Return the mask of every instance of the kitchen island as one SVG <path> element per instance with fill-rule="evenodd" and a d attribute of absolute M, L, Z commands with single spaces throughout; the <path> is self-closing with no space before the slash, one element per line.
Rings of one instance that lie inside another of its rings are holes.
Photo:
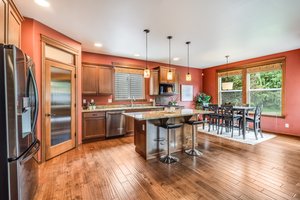
<path fill-rule="evenodd" d="M 161 127 L 161 126 L 167 123 L 183 123 L 184 125 L 180 128 L 171 130 L 171 131 L 175 132 L 174 137 L 170 138 L 170 148 L 172 152 L 179 151 L 191 145 L 191 139 L 192 127 L 189 125 L 184 124 L 184 123 L 192 118 L 198 118 L 199 115 L 208 114 L 212 111 L 197 110 L 191 109 L 178 109 L 173 112 L 159 111 L 137 112 L 128 113 L 124 113 L 125 116 L 134 118 L 134 138 L 135 150 L 143 157 L 147 160 L 158 157 L 158 156 L 166 151 L 167 143 L 166 138 L 167 130 Z"/>

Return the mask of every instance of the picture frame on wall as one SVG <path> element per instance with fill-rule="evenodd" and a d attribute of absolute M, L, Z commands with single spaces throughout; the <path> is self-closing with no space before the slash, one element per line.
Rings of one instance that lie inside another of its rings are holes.
<path fill-rule="evenodd" d="M 181 85 L 181 101 L 193 101 L 193 85 Z"/>

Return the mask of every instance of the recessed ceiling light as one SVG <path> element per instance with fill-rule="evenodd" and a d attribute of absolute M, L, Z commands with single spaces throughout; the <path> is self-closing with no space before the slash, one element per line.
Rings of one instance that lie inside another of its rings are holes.
<path fill-rule="evenodd" d="M 35 3 L 43 7 L 49 7 L 50 5 L 50 3 L 46 0 L 35 0 Z"/>
<path fill-rule="evenodd" d="M 178 57 L 174 57 L 173 60 L 176 61 L 180 60 L 180 58 Z"/>
<path fill-rule="evenodd" d="M 139 57 L 140 55 L 141 54 L 136 54 L 138 53 L 134 54 L 135 57 Z"/>
<path fill-rule="evenodd" d="M 98 47 L 102 47 L 103 45 L 100 43 L 95 43 L 94 46 Z"/>

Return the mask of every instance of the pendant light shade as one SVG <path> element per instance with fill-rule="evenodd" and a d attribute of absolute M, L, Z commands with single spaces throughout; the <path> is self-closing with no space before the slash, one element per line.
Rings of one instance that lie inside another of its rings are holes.
<path fill-rule="evenodd" d="M 150 78 L 150 69 L 148 67 L 148 33 L 151 31 L 147 29 L 144 30 L 144 31 L 146 34 L 146 50 L 145 55 L 146 53 L 145 57 L 145 61 L 146 67 L 144 70 L 144 78 Z"/>
<path fill-rule="evenodd" d="M 168 36 L 167 38 L 169 41 L 169 70 L 167 74 L 167 80 L 173 80 L 173 74 L 171 70 L 171 42 L 172 36 Z"/>
<path fill-rule="evenodd" d="M 222 90 L 232 90 L 233 88 L 233 82 L 229 81 L 225 82 L 222 82 Z M 228 65 L 228 61 L 229 55 L 227 55 L 225 56 L 227 63 Z"/>
<path fill-rule="evenodd" d="M 192 77 L 189 71 L 190 66 L 189 63 L 189 46 L 191 42 L 189 41 L 186 42 L 187 46 L 187 59 L 188 73 L 186 75 L 186 81 L 191 81 L 192 79 Z"/>

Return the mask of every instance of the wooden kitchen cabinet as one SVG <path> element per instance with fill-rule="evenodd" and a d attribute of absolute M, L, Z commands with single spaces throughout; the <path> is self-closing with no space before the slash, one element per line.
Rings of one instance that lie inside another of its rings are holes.
<path fill-rule="evenodd" d="M 99 68 L 98 66 L 98 93 L 101 94 L 111 94 L 113 93 L 112 80 L 113 73 L 112 72 L 112 68 L 110 67 L 104 67 L 100 66 Z"/>
<path fill-rule="evenodd" d="M 159 67 L 159 82 L 162 84 L 174 84 L 176 80 L 175 75 L 176 75 L 176 71 L 175 68 L 171 68 L 169 69 L 168 67 L 161 67 L 163 66 Z M 173 74 L 172 79 L 173 80 L 167 80 L 167 74 L 169 71 L 170 69 L 172 73 Z"/>
<path fill-rule="evenodd" d="M 90 140 L 94 140 L 105 139 L 106 129 L 106 123 L 105 112 L 90 112 L 86 113 L 83 113 L 83 139 L 82 137 L 83 142 L 86 142 Z"/>
<path fill-rule="evenodd" d="M 113 75 L 112 68 L 110 67 L 94 65 L 83 64 L 82 67 L 82 93 L 90 95 L 90 94 L 97 95 L 108 95 L 113 93 L 113 87 L 112 80 Z"/>
<path fill-rule="evenodd" d="M 82 93 L 85 94 L 97 94 L 98 92 L 98 67 L 96 66 L 86 65 L 82 65 Z"/>
<path fill-rule="evenodd" d="M 150 74 L 150 89 L 149 94 L 152 95 L 159 95 L 159 71 L 157 70 L 152 70 Z"/>
<path fill-rule="evenodd" d="M 12 44 L 18 47 L 22 46 L 21 45 L 21 23 L 23 20 L 23 18 L 16 7 L 13 1 L 11 0 L 0 0 L 0 43 L 8 44 Z"/>

